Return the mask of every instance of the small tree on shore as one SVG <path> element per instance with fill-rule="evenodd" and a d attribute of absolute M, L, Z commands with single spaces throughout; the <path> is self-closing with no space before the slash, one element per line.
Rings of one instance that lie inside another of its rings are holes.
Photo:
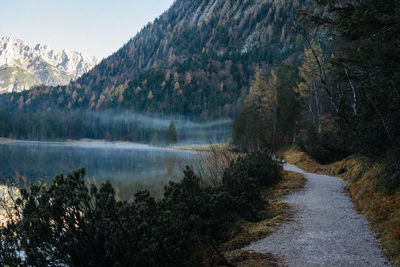
<path fill-rule="evenodd" d="M 173 121 L 171 121 L 167 134 L 167 144 L 169 145 L 178 143 L 177 142 L 177 133 L 176 128 Z"/>

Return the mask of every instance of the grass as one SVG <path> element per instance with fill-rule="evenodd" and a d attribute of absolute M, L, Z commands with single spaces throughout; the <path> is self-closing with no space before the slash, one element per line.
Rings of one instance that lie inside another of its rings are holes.
<path fill-rule="evenodd" d="M 367 159 L 363 157 L 350 157 L 334 163 L 325 165 L 320 164 L 313 160 L 309 156 L 295 148 L 282 152 L 283 157 L 290 163 L 296 165 L 306 171 L 338 176 L 346 180 L 346 189 L 351 197 L 357 211 L 365 215 L 368 220 L 384 251 L 385 256 L 393 262 L 396 266 L 400 266 L 400 190 L 389 195 L 383 194 L 377 190 L 377 184 L 384 167 L 381 163 L 371 162 Z"/>
<path fill-rule="evenodd" d="M 231 263 L 237 266 L 282 266 L 281 261 L 270 254 L 251 253 L 240 249 L 253 242 L 264 238 L 274 231 L 279 223 L 287 220 L 291 218 L 292 213 L 287 204 L 281 202 L 282 197 L 288 194 L 303 188 L 305 184 L 305 178 L 300 174 L 292 172 L 282 171 L 282 180 L 277 184 L 270 188 L 264 189 L 263 194 L 263 198 L 270 204 L 265 206 L 263 212 L 265 219 L 258 222 L 250 222 L 242 220 L 237 223 L 236 227 L 232 233 L 232 237 L 229 241 L 222 245 L 221 249 L 224 253 L 225 258 Z"/>
<path fill-rule="evenodd" d="M 228 144 L 203 144 L 199 145 L 179 145 L 171 146 L 171 148 L 178 150 L 185 150 L 201 152 L 209 152 L 209 151 L 218 149 L 219 150 L 229 150 L 230 148 Z"/>

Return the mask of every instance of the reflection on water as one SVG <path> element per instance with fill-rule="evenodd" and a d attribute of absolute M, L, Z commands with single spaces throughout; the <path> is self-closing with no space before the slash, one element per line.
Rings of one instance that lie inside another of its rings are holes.
<path fill-rule="evenodd" d="M 11 177 L 19 184 L 41 181 L 49 182 L 59 173 L 66 173 L 81 167 L 86 168 L 88 181 L 99 185 L 108 179 L 115 186 L 119 197 L 127 200 L 132 199 L 134 193 L 138 190 L 149 189 L 155 197 L 161 196 L 164 186 L 171 180 L 177 180 L 183 176 L 182 170 L 187 165 L 192 165 L 198 156 L 192 152 L 170 150 L 143 145 L 126 144 L 118 143 L 117 144 L 88 142 L 62 143 L 32 142 L 0 142 L 0 178 Z"/>

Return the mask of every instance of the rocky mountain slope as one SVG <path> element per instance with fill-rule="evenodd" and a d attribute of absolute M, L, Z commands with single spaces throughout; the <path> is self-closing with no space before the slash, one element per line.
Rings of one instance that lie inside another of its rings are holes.
<path fill-rule="evenodd" d="M 93 68 L 98 62 L 96 58 L 92 57 L 87 57 L 78 52 L 60 51 L 56 51 L 45 45 L 39 44 L 32 48 L 22 40 L 4 37 L 0 39 L 0 93 L 20 92 L 28 89 L 36 85 L 43 84 L 49 86 L 64 85 L 68 84 L 71 80 L 75 80 L 79 77 Z"/>
<path fill-rule="evenodd" d="M 297 35 L 291 26 L 299 9 L 306 8 L 310 1 L 303 0 L 178 0 L 165 13 L 144 28 L 120 49 L 78 80 L 63 87 L 38 87 L 33 91 L 1 99 L 3 106 L 10 110 L 18 109 L 31 110 L 54 109 L 73 109 L 77 108 L 92 109 L 127 108 L 141 112 L 187 114 L 192 114 L 206 119 L 235 115 L 240 108 L 256 69 L 261 68 L 267 75 L 272 66 L 282 63 L 293 64 L 303 51 L 304 43 L 301 37 Z"/>

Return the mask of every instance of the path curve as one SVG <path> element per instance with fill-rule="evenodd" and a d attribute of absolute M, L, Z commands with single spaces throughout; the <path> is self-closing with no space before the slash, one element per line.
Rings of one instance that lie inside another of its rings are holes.
<path fill-rule="evenodd" d="M 384 258 L 369 228 L 367 220 L 355 211 L 353 204 L 344 190 L 345 182 L 340 178 L 310 173 L 304 173 L 301 169 L 289 164 L 285 164 L 283 169 L 291 171 L 302 173 L 307 181 L 304 189 L 289 195 L 284 201 L 294 209 L 295 214 L 292 220 L 282 223 L 275 232 L 263 239 L 249 245 L 243 249 L 260 253 L 270 253 L 283 257 L 285 264 L 289 266 L 391 266 L 389 262 Z"/>

